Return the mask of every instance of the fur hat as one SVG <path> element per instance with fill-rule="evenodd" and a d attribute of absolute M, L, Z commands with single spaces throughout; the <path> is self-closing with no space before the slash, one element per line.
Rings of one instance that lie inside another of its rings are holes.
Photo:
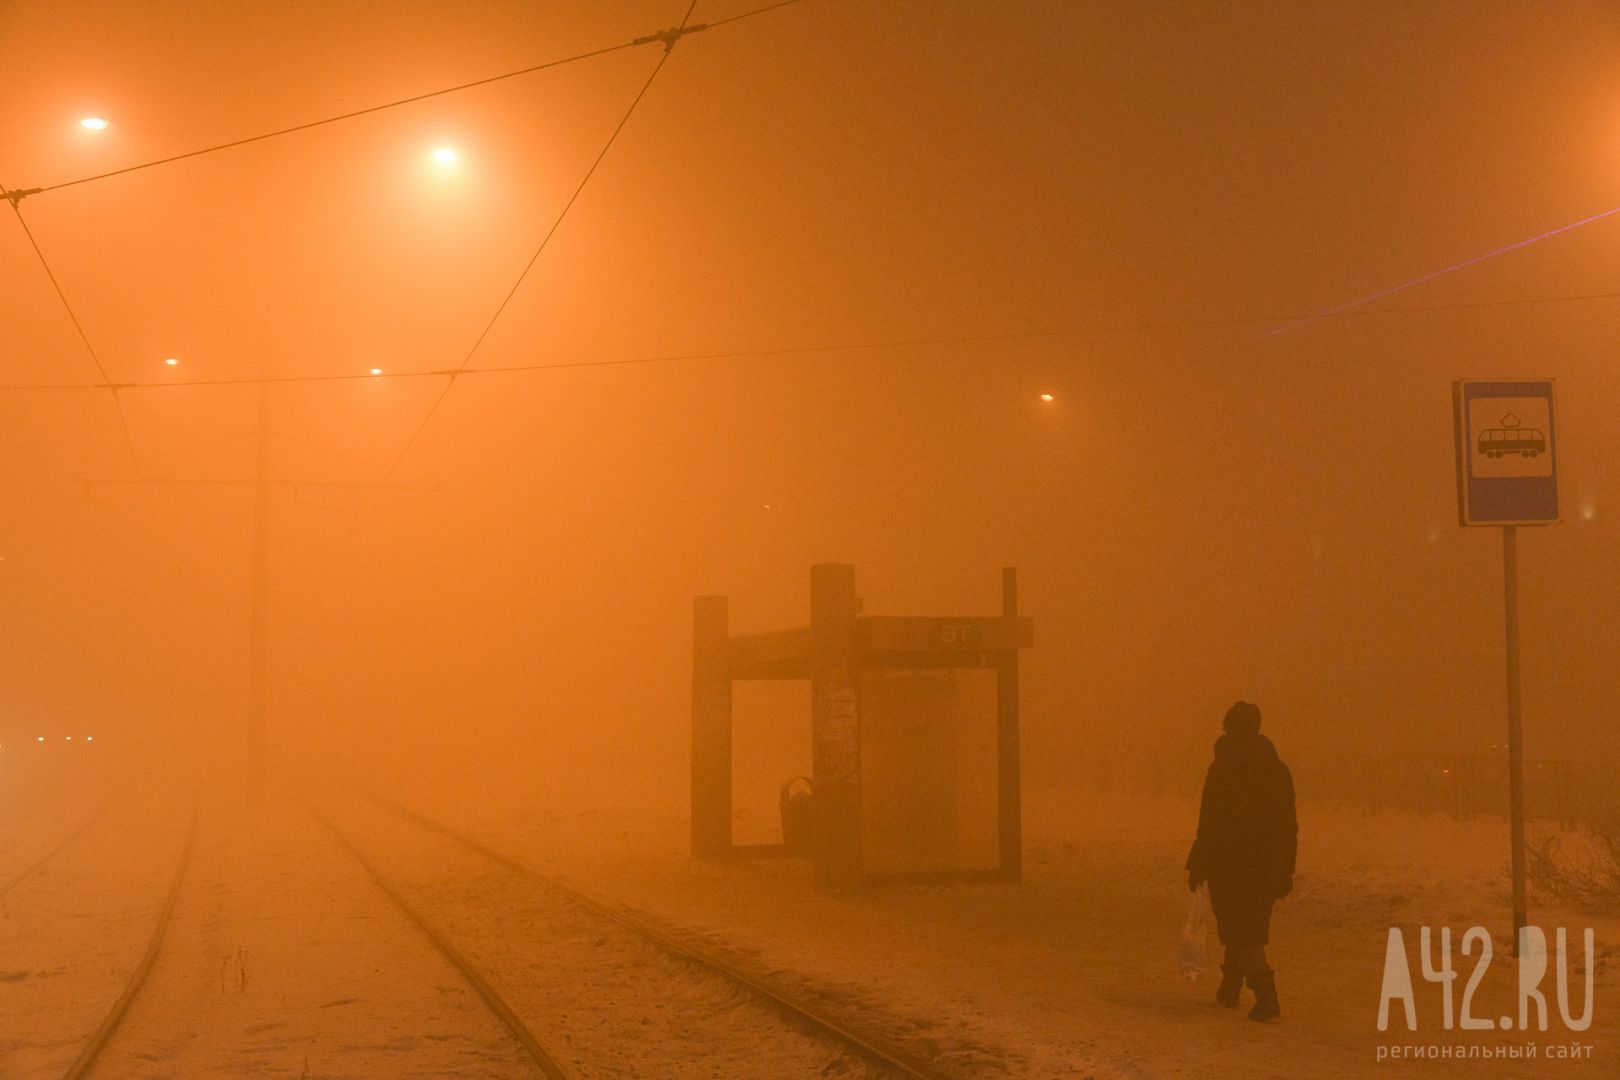
<path fill-rule="evenodd" d="M 1224 716 L 1223 731 L 1230 733 L 1244 733 L 1253 734 L 1258 733 L 1261 722 L 1260 709 L 1254 704 L 1240 700 L 1233 704 Z"/>

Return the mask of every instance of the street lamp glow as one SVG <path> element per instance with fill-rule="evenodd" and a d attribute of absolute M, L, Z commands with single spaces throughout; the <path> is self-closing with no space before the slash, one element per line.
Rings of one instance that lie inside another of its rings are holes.
<path fill-rule="evenodd" d="M 380 368 L 376 367 L 369 368 L 369 373 L 374 376 L 381 375 L 384 371 Z"/>
<path fill-rule="evenodd" d="M 105 119 L 97 117 L 88 117 L 80 120 L 81 126 L 88 130 L 99 131 L 107 129 L 110 123 Z"/>
<path fill-rule="evenodd" d="M 433 158 L 442 164 L 451 164 L 455 162 L 458 156 L 455 150 L 447 147 L 441 147 L 434 150 L 432 153 Z"/>
<path fill-rule="evenodd" d="M 1050 403 L 1050 402 L 1054 401 L 1054 396 L 1049 393 L 1043 393 L 1039 396 L 1041 401 Z"/>
<path fill-rule="evenodd" d="M 163 363 L 167 366 L 178 366 L 179 362 L 177 358 L 170 357 L 164 359 Z"/>

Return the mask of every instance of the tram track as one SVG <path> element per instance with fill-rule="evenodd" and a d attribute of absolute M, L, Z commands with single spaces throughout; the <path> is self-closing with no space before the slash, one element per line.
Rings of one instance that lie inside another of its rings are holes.
<path fill-rule="evenodd" d="M 367 797 L 379 807 L 417 827 L 440 836 L 570 901 L 573 905 L 620 928 L 673 959 L 729 983 L 790 1022 L 861 1059 L 884 1074 L 919 1080 L 958 1080 L 956 1075 L 870 1031 L 864 1031 L 790 990 L 771 983 L 679 937 L 620 906 L 592 896 L 527 863 L 447 825 L 370 792 Z"/>
<path fill-rule="evenodd" d="M 310 811 L 350 854 L 373 882 L 406 918 L 422 932 L 446 960 L 459 972 L 548 1080 L 573 1080 L 488 980 L 481 970 L 405 897 L 401 891 L 351 839 L 320 811 L 311 806 Z"/>
<path fill-rule="evenodd" d="M 157 959 L 179 898 L 191 857 L 197 828 L 198 808 L 194 802 L 188 821 L 185 837 L 172 879 L 148 941 L 123 990 L 82 1048 L 78 1056 L 63 1075 L 63 1080 L 80 1080 L 91 1072 L 103 1051 L 119 1028 L 133 1003 L 143 987 Z"/>
<path fill-rule="evenodd" d="M 105 809 L 94 812 L 63 839 L 21 870 L 13 875 L 0 885 L 0 898 L 5 897 L 25 880 L 48 864 L 58 855 L 69 847 L 93 825 L 104 813 Z"/>
<path fill-rule="evenodd" d="M 487 1047 L 499 1046 L 501 1028 L 523 1050 L 509 1049 L 511 1066 L 553 1080 L 652 1075 L 707 1076 L 808 1075 L 955 1080 L 957 1074 L 851 1024 L 822 1003 L 809 1001 L 692 943 L 679 928 L 656 925 L 640 914 L 589 895 L 518 859 L 441 822 L 374 796 L 365 830 L 349 833 L 312 805 L 308 811 L 344 852 L 383 895 L 459 974 L 500 1027 L 490 1026 Z M 179 902 L 208 881 L 203 855 L 219 846 L 198 843 L 199 805 L 193 803 L 172 872 L 138 958 L 118 994 L 86 1038 L 60 1044 L 64 1053 L 42 1075 L 74 1080 L 117 1073 L 140 1059 L 153 1016 L 146 1000 L 159 995 L 159 1012 L 169 1011 L 197 980 L 152 974 L 172 950 L 194 968 L 196 912 Z M 92 817 L 28 868 L 26 875 L 91 829 Z M 145 916 L 137 916 L 120 951 L 126 957 L 140 944 Z M 99 994 L 92 988 L 79 1008 L 88 1029 Z M 157 1038 L 166 1059 L 179 1040 Z M 61 1061 L 76 1049 L 76 1056 L 63 1073 Z M 424 846 L 423 832 L 439 839 Z"/>

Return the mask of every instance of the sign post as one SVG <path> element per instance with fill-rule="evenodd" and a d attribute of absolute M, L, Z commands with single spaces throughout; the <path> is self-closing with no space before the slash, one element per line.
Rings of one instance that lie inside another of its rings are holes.
<path fill-rule="evenodd" d="M 1515 956 L 1528 920 L 1525 872 L 1524 779 L 1520 681 L 1517 526 L 1556 524 L 1559 520 L 1554 413 L 1554 383 L 1550 380 L 1459 380 L 1453 384 L 1459 521 L 1462 526 L 1497 526 L 1502 529 L 1510 806 L 1511 864 Z"/>
<path fill-rule="evenodd" d="M 1514 911 L 1514 939 L 1516 956 L 1520 932 L 1527 923 L 1527 903 L 1525 871 L 1524 783 L 1520 682 L 1517 555 L 1516 525 L 1502 526 L 1504 574 L 1506 665 L 1510 807 L 1512 899 Z"/>

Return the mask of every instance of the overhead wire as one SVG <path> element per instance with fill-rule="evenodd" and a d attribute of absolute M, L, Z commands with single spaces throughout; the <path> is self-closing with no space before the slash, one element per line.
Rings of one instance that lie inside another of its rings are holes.
<path fill-rule="evenodd" d="M 534 65 L 521 69 L 286 127 L 63 182 L 7 193 L 25 197 L 43 194 L 124 175 L 227 150 L 356 118 L 573 63 L 634 47 L 634 42 L 625 42 Z"/>
<path fill-rule="evenodd" d="M 299 437 L 272 430 L 270 434 L 271 438 L 308 450 L 327 457 L 344 461 L 373 470 L 380 470 L 385 467 L 384 463 L 364 456 L 340 450 Z"/>
<path fill-rule="evenodd" d="M 83 327 L 32 231 L 18 206 L 14 203 L 11 208 L 29 243 L 93 363 L 101 376 L 104 385 L 111 385 L 111 380 L 99 356 L 90 341 Z"/>
<path fill-rule="evenodd" d="M 115 411 L 126 448 L 138 471 L 140 466 L 128 422 L 118 395 L 118 390 L 92 343 L 33 232 L 22 213 L 18 199 L 8 199 L 12 211 L 82 343 L 102 379 L 102 384 L 110 390 Z"/>
<path fill-rule="evenodd" d="M 709 23 L 688 25 L 685 19 L 678 31 L 663 31 L 514 70 L 277 129 L 74 179 L 31 188 L 7 189 L 0 185 L 0 196 L 15 204 L 23 199 L 149 169 L 289 135 L 516 78 L 660 41 L 670 44 L 673 35 L 678 36 L 754 17 L 799 2 L 795 0 L 781 1 Z"/>
<path fill-rule="evenodd" d="M 149 451 L 143 456 L 148 461 L 194 453 L 200 450 L 211 449 L 237 443 L 256 435 L 252 430 L 232 435 L 198 440 L 153 451 Z"/>
<path fill-rule="evenodd" d="M 1234 327 L 1275 324 L 1297 316 L 1247 315 L 1135 321 L 1026 331 L 826 343 L 797 346 L 661 354 L 448 369 L 384 372 L 375 375 L 364 372 L 208 379 L 183 379 L 119 384 L 122 389 L 163 389 L 376 380 L 392 380 L 519 373 L 730 359 L 741 359 L 1079 337 L 1092 335 L 1154 332 L 1167 330 Z M 1618 291 L 1378 308 L 1360 308 L 1333 313 L 1323 318 L 1362 318 L 1620 299 Z M 0 391 L 67 391 L 105 389 L 107 384 L 0 384 Z"/>
<path fill-rule="evenodd" d="M 1360 306 L 1395 294 L 1513 251 L 1518 250 L 1620 213 L 1620 207 L 1614 207 L 1546 231 L 1534 236 L 1507 244 L 1485 253 L 1465 259 L 1371 293 L 1333 308 L 1300 317 L 1267 331 L 1261 338 L 1276 337 L 1321 319 L 1346 313 Z"/>
<path fill-rule="evenodd" d="M 781 1 L 735 15 L 710 21 L 702 25 L 706 28 L 713 28 L 728 24 L 796 4 L 801 0 L 779 0 Z M 693 5 L 695 9 L 695 0 Z"/>
<path fill-rule="evenodd" d="M 79 476 L 74 482 L 86 485 L 133 486 L 251 487 L 261 482 L 254 477 L 228 478 L 152 476 L 132 477 Z M 332 481 L 271 478 L 262 482 L 271 487 L 290 488 L 315 488 L 402 491 L 426 491 L 437 492 L 445 489 L 431 485 L 399 484 L 381 484 L 358 481 Z"/>
<path fill-rule="evenodd" d="M 392 473 L 419 438 L 461 375 L 543 371 L 735 358 L 801 355 L 831 352 L 1063 337 L 1088 334 L 1272 323 L 1267 339 L 1320 319 L 1406 314 L 1551 303 L 1616 299 L 1620 293 L 1598 293 L 1375 309 L 1363 305 L 1495 256 L 1619 213 L 1615 208 L 1327 310 L 1297 316 L 1188 319 L 1040 331 L 636 357 L 628 357 L 472 368 L 470 362 L 516 293 L 667 61 L 676 41 L 687 34 L 740 21 L 796 4 L 800 0 L 783 0 L 706 23 L 690 23 L 698 1 L 693 0 L 679 27 L 511 71 L 129 166 L 36 188 L 7 190 L 0 184 L 0 197 L 6 198 L 102 378 L 97 384 L 0 384 L 0 391 L 110 389 L 126 446 L 132 458 L 137 456 L 119 396 L 120 390 L 405 378 L 448 377 L 428 411 L 388 470 Z M 654 42 L 665 44 L 662 56 L 579 184 L 465 356 L 454 369 L 425 371 L 116 383 L 110 378 L 18 205 L 27 197 L 77 186 L 259 142 L 546 70 Z"/>
<path fill-rule="evenodd" d="M 581 195 L 667 62 L 679 37 L 690 31 L 689 20 L 698 0 L 693 0 L 679 27 L 664 37 L 664 51 L 572 193 L 562 207 L 532 254 L 459 364 L 448 374 L 447 379 L 425 414 L 389 467 L 388 474 L 392 474 L 415 445 L 454 386 L 458 376 L 466 371 L 471 360 L 503 313 Z"/>
<path fill-rule="evenodd" d="M 102 379 L 95 387 L 110 389 L 126 448 L 139 474 L 140 462 L 118 392 L 133 385 L 113 382 L 21 211 L 21 202 L 26 198 L 170 164 L 344 121 L 656 42 L 664 44 L 664 52 L 633 102 L 499 307 L 455 372 L 461 373 L 553 235 L 662 68 L 677 41 L 688 34 L 754 17 L 800 1 L 784 0 L 706 24 L 690 23 L 699 0 L 692 0 L 679 27 L 495 75 L 173 155 L 49 185 L 11 189 L 0 183 L 0 198 L 8 202 Z M 390 468 L 390 474 L 418 438 L 455 381 L 453 375 Z M 4 387 L 0 389 L 72 389 L 78 387 L 41 385 Z M 238 382 L 261 385 L 271 382 L 304 380 L 267 379 L 262 377 Z"/>

